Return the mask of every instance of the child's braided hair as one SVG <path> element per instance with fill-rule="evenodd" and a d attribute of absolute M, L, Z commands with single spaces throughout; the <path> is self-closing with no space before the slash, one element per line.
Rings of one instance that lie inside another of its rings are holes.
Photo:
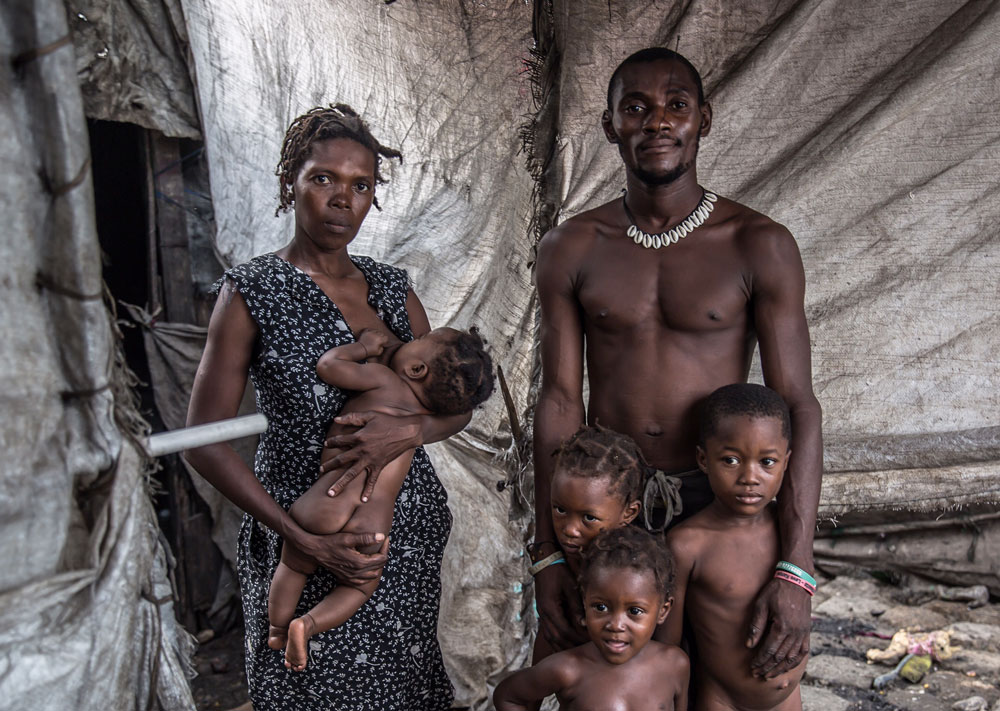
<path fill-rule="evenodd" d="M 564 470 L 574 476 L 586 478 L 608 478 L 611 483 L 611 492 L 622 497 L 623 501 L 627 503 L 640 499 L 648 466 L 636 442 L 630 437 L 599 425 L 584 425 L 553 453 L 556 458 L 555 470 Z"/>
<path fill-rule="evenodd" d="M 311 153 L 312 147 L 316 142 L 339 138 L 347 138 L 355 141 L 371 151 L 375 158 L 375 184 L 385 184 L 386 180 L 379 169 L 383 157 L 402 160 L 401 152 L 383 145 L 374 137 L 366 123 L 350 105 L 339 103 L 325 107 L 321 106 L 313 108 L 293 121 L 286 132 L 282 146 L 281 157 L 275 172 L 279 179 L 279 206 L 276 210 L 276 215 L 290 209 L 294 201 L 293 186 L 299 171 Z M 373 197 L 373 206 L 381 210 L 377 198 Z"/>
<path fill-rule="evenodd" d="M 591 576 L 594 570 L 605 568 L 630 568 L 643 572 L 653 573 L 658 591 L 662 593 L 665 599 L 669 598 L 672 592 L 675 574 L 674 562 L 663 541 L 638 526 L 625 526 L 606 530 L 599 535 L 584 549 L 578 580 L 581 591 L 585 592 Z"/>

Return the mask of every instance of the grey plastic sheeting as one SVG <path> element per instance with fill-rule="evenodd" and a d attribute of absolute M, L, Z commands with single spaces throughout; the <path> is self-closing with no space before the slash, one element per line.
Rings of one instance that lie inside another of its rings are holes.
<path fill-rule="evenodd" d="M 199 138 L 200 132 L 193 83 L 189 68 L 186 30 L 179 0 L 64 0 L 76 54 L 78 76 L 86 115 L 90 118 L 133 123 L 175 137 Z"/>
<path fill-rule="evenodd" d="M 806 269 L 816 391 L 824 408 L 828 472 L 821 509 L 823 517 L 858 508 L 934 510 L 1000 498 L 998 442 L 998 256 L 999 61 L 1000 6 L 993 2 L 832 0 L 792 2 L 629 2 L 594 0 L 464 2 L 254 2 L 183 0 L 194 63 L 222 254 L 233 264 L 284 245 L 291 235 L 291 217 L 273 217 L 278 186 L 273 174 L 284 129 L 293 117 L 316 104 L 345 100 L 364 114 L 383 143 L 402 148 L 406 162 L 383 166 L 392 181 L 378 190 L 385 212 L 371 214 L 352 249 L 407 268 L 434 325 L 481 326 L 508 378 L 519 414 L 531 410 L 537 318 L 530 271 L 535 210 L 559 221 L 617 196 L 624 182 L 619 159 L 598 126 L 608 77 L 619 60 L 645 45 L 677 46 L 701 68 L 716 118 L 698 159 L 701 183 L 779 220 L 797 236 Z M 476 415 L 469 431 L 430 452 L 451 497 L 455 526 L 446 556 L 440 636 L 461 703 L 485 704 L 486 684 L 527 659 L 523 560 L 518 555 L 527 522 L 495 483 L 509 474 L 494 457 L 510 452 L 510 427 L 498 396 Z M 532 49 L 532 20 L 539 32 L 540 71 L 523 71 Z M 534 115 L 528 155 L 521 151 L 520 127 Z M 530 156 L 544 180 L 537 184 L 523 166 Z"/>
<path fill-rule="evenodd" d="M 6 236 L 0 243 L 0 330 L 0 447 L 4 454 L 0 483 L 0 706 L 13 709 L 194 709 L 185 673 L 192 642 L 174 621 L 165 547 L 161 543 L 147 488 L 147 462 L 123 432 L 136 435 L 142 427 L 131 405 L 127 379 L 116 363 L 116 343 L 102 291 L 100 251 L 95 230 L 87 132 L 63 4 L 51 1 L 13 0 L 0 6 L 0 95 L 0 208 Z"/>

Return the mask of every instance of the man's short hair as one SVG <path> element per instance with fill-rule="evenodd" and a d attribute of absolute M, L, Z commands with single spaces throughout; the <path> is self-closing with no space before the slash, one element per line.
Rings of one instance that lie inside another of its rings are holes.
<path fill-rule="evenodd" d="M 615 84 L 624 68 L 633 64 L 649 63 L 662 60 L 674 60 L 678 61 L 688 68 L 694 78 L 698 93 L 698 100 L 699 106 L 704 105 L 705 101 L 702 79 L 699 72 L 687 58 L 672 50 L 661 47 L 652 47 L 637 51 L 622 61 L 614 71 L 608 83 L 607 96 L 608 111 L 613 111 L 612 96 Z"/>
<path fill-rule="evenodd" d="M 775 418 L 781 423 L 781 435 L 790 442 L 791 434 L 790 414 L 787 404 L 777 392 L 763 385 L 744 383 L 739 383 L 720 387 L 709 395 L 701 404 L 699 436 L 699 444 L 704 447 L 706 440 L 717 433 L 720 421 L 725 417 L 734 416 L 747 416 L 753 418 Z"/>

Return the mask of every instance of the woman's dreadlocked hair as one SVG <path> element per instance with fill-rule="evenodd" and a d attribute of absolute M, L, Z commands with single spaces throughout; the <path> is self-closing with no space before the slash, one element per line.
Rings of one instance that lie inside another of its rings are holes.
<path fill-rule="evenodd" d="M 611 492 L 622 496 L 626 503 L 640 499 L 648 465 L 635 441 L 630 437 L 599 425 L 582 427 L 557 449 L 554 454 L 556 458 L 555 470 L 564 470 L 574 476 L 588 478 L 608 478 L 611 483 Z"/>
<path fill-rule="evenodd" d="M 294 202 L 293 185 L 300 169 L 311 153 L 313 144 L 319 141 L 340 138 L 348 138 L 369 149 L 375 156 L 375 183 L 383 185 L 386 181 L 379 169 L 383 157 L 402 160 L 401 152 L 383 145 L 374 137 L 365 121 L 347 104 L 338 103 L 325 107 L 321 106 L 313 108 L 293 121 L 286 132 L 281 151 L 281 159 L 277 166 L 275 174 L 280 178 L 279 206 L 276 210 L 276 215 L 289 209 Z M 373 206 L 381 210 L 377 199 L 373 197 Z"/>

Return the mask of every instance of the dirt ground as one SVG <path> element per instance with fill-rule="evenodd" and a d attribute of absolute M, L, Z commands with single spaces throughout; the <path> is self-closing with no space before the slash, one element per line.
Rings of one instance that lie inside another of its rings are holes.
<path fill-rule="evenodd" d="M 814 621 L 811 648 L 812 654 L 802 686 L 803 711 L 1000 711 L 1000 604 L 990 604 L 970 610 L 965 603 L 922 598 L 911 589 L 881 583 L 874 579 L 843 576 L 823 582 L 813 604 Z M 246 695 L 243 661 L 243 629 L 237 628 L 202 645 L 195 658 L 198 676 L 191 682 L 198 711 L 252 711 Z M 950 659 L 936 663 L 918 684 L 896 679 L 882 692 L 872 690 L 872 679 L 893 669 L 888 665 L 868 664 L 864 654 L 870 647 L 885 648 L 892 634 L 901 628 L 919 628 L 925 631 L 948 629 L 952 634 L 952 644 L 961 647 Z"/>

